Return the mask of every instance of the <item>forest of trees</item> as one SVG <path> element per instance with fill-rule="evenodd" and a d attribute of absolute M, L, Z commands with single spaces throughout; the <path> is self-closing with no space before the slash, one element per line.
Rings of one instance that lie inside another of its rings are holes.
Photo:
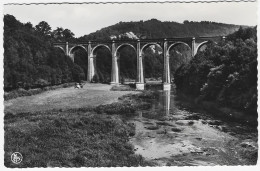
<path fill-rule="evenodd" d="M 200 52 L 187 64 L 185 64 L 178 68 L 175 74 L 175 83 L 178 91 L 181 91 L 188 95 L 196 98 L 201 101 L 212 101 L 222 105 L 245 111 L 249 114 L 257 114 L 257 44 L 256 27 L 245 29 L 241 28 L 236 32 L 228 36 L 226 42 L 213 43 L 209 44 L 204 52 Z"/>
<path fill-rule="evenodd" d="M 183 24 L 174 22 L 164 22 L 154 19 L 146 21 L 134 22 L 121 22 L 117 24 L 100 30 L 94 33 L 78 38 L 75 37 L 72 31 L 59 27 L 53 30 L 47 22 L 43 21 L 34 26 L 29 22 L 23 24 L 11 15 L 4 15 L 4 87 L 5 91 L 20 88 L 30 89 L 36 87 L 43 87 L 49 85 L 55 85 L 68 82 L 86 80 L 87 72 L 87 52 L 80 48 L 74 50 L 75 64 L 59 49 L 52 47 L 52 42 L 63 41 L 72 42 L 81 41 L 110 39 L 112 35 L 116 36 L 128 32 L 132 32 L 140 38 L 150 38 L 182 36 L 208 36 L 223 35 L 233 32 L 240 27 L 233 25 L 209 22 L 199 22 L 185 21 Z M 148 48 L 145 51 L 144 61 L 145 75 L 146 78 L 160 78 L 162 75 L 163 62 L 162 51 L 159 47 L 154 47 L 154 49 Z M 125 46 L 119 50 L 120 56 L 120 79 L 125 78 L 136 79 L 136 55 L 134 50 L 130 47 Z M 102 82 L 110 82 L 111 76 L 111 53 L 105 49 L 101 48 L 97 51 L 96 62 L 96 70 L 95 81 Z M 171 51 L 170 65 L 172 77 L 177 68 L 182 64 L 188 62 L 190 58 L 190 51 L 184 46 L 178 46 Z"/>
<path fill-rule="evenodd" d="M 73 38 L 74 34 L 67 29 L 59 29 L 52 31 L 50 26 L 45 22 L 41 22 L 37 25 L 34 28 L 31 23 L 26 23 L 24 24 L 16 20 L 14 16 L 9 15 L 5 15 L 4 20 L 4 89 L 7 91 L 21 87 L 27 89 L 35 87 L 40 87 L 50 85 L 54 85 L 73 81 L 78 77 L 78 73 L 80 70 L 83 74 L 82 68 L 75 64 L 60 50 L 52 47 L 52 41 L 65 40 L 69 40 Z"/>

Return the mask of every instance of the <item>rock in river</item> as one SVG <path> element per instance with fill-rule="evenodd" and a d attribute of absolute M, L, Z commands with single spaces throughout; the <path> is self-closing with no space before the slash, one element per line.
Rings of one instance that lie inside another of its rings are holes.
<path fill-rule="evenodd" d="M 175 122 L 176 124 L 181 125 L 193 125 L 194 123 L 194 121 L 190 120 L 179 120 Z"/>
<path fill-rule="evenodd" d="M 157 126 L 152 125 L 150 126 L 145 127 L 146 129 L 151 130 L 156 130 L 160 128 Z"/>
<path fill-rule="evenodd" d="M 179 128 L 172 128 L 171 130 L 175 132 L 181 132 L 183 130 Z"/>

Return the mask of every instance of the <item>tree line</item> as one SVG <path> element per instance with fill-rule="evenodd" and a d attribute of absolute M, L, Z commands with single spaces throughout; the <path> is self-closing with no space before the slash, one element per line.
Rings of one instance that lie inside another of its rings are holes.
<path fill-rule="evenodd" d="M 29 89 L 35 87 L 41 87 L 49 85 L 55 85 L 73 81 L 78 79 L 80 73 L 84 73 L 81 67 L 71 61 L 61 50 L 52 47 L 52 41 L 67 41 L 74 38 L 74 34 L 70 30 L 57 28 L 56 30 L 51 31 L 51 27 L 45 22 L 41 22 L 37 25 L 34 28 L 31 23 L 26 23 L 24 24 L 20 22 L 12 15 L 5 15 L 4 18 L 4 87 L 5 91 L 20 88 Z"/>
<path fill-rule="evenodd" d="M 196 98 L 198 101 L 211 101 L 226 107 L 230 107 L 244 111 L 245 111 L 249 114 L 257 115 L 257 44 L 256 27 L 252 28 L 247 28 L 243 29 L 242 26 L 238 31 L 227 36 L 226 42 L 210 43 L 204 51 L 199 53 L 187 64 L 185 64 L 178 68 L 175 74 L 175 83 L 178 90 Z"/>

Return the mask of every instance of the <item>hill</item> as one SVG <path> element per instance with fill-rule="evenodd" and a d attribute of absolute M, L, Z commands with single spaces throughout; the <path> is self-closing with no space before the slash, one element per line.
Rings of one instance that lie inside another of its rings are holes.
<path fill-rule="evenodd" d="M 111 36 L 117 36 L 121 34 L 129 33 L 130 32 L 134 33 L 137 37 L 142 38 L 154 38 L 181 37 L 204 36 L 212 36 L 227 35 L 234 32 L 238 30 L 240 26 L 236 25 L 219 23 L 207 21 L 198 22 L 188 21 L 184 21 L 184 23 L 170 22 L 163 22 L 156 19 L 151 19 L 151 20 L 135 22 L 120 22 L 116 24 L 102 29 L 88 35 L 83 36 L 78 39 L 83 41 L 88 40 L 99 40 L 110 39 Z"/>

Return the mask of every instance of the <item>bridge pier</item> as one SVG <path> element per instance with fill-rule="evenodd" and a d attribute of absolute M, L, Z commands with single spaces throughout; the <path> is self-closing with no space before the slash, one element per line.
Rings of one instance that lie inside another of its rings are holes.
<path fill-rule="evenodd" d="M 119 72 L 118 61 L 118 57 L 116 53 L 116 50 L 115 43 L 113 40 L 112 45 L 112 66 L 111 79 L 111 83 L 109 84 L 114 85 L 119 85 Z"/>
<path fill-rule="evenodd" d="M 91 82 L 95 73 L 94 66 L 94 57 L 92 53 L 91 52 L 91 44 L 89 41 L 87 53 L 88 53 L 88 66 L 87 81 L 90 82 Z"/>
<path fill-rule="evenodd" d="M 145 88 L 144 80 L 143 65 L 143 59 L 142 55 L 140 51 L 141 51 L 140 44 L 140 40 L 137 40 L 137 73 L 136 88 L 138 90 L 144 90 Z"/>
<path fill-rule="evenodd" d="M 68 56 L 69 56 L 69 47 L 68 42 L 66 42 L 65 49 L 65 55 Z"/>
<path fill-rule="evenodd" d="M 91 82 L 95 74 L 95 67 L 94 63 L 95 57 L 92 53 L 89 57 L 88 64 L 88 81 Z"/>
<path fill-rule="evenodd" d="M 168 50 L 167 51 L 168 43 L 166 39 L 165 38 L 163 47 L 164 59 L 164 70 L 163 75 L 164 73 L 163 78 L 163 90 L 169 90 L 171 89 L 170 74 L 169 59 L 170 56 Z"/>
<path fill-rule="evenodd" d="M 192 56 L 193 58 L 196 54 L 196 44 L 194 36 L 192 39 L 191 50 Z"/>

